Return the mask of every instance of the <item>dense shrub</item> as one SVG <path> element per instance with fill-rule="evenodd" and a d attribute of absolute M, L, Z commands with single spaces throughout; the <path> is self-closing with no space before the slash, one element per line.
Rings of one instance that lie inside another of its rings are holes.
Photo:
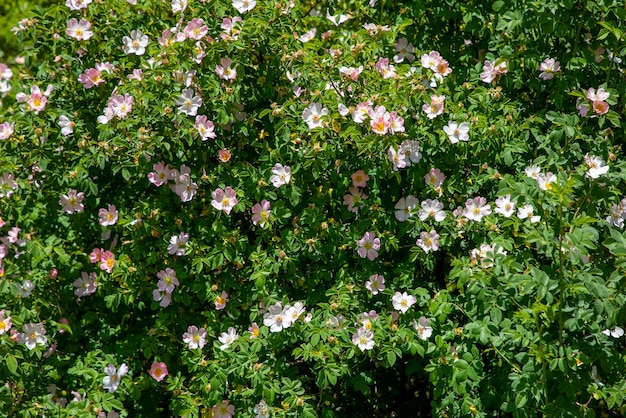
<path fill-rule="evenodd" d="M 624 413 L 626 241 L 622 226 L 626 217 L 623 106 L 624 7 L 619 1 L 495 1 L 334 2 L 149 0 L 69 1 L 38 11 L 14 28 L 21 50 L 17 64 L 1 65 L 0 149 L 1 271 L 0 352 L 5 366 L 0 409 L 19 416 L 324 416 L 589 416 Z"/>

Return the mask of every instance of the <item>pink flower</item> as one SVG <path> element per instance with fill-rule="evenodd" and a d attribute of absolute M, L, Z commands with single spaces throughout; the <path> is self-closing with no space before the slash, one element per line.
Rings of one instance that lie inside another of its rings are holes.
<path fill-rule="evenodd" d="M 212 194 L 212 200 L 211 204 L 215 209 L 224 211 L 228 215 L 236 204 L 238 203 L 235 190 L 228 186 L 224 190 L 220 188 L 216 189 Z"/>
<path fill-rule="evenodd" d="M 360 74 L 363 70 L 363 66 L 359 66 L 358 68 L 352 67 L 347 67 L 343 66 L 339 68 L 339 70 L 340 74 L 354 81 L 357 81 Z"/>
<path fill-rule="evenodd" d="M 155 171 L 148 174 L 148 178 L 151 183 L 158 187 L 168 182 L 172 177 L 172 173 L 169 165 L 165 166 L 162 161 L 152 166 Z"/>
<path fill-rule="evenodd" d="M 281 186 L 289 183 L 291 179 L 291 168 L 288 166 L 284 166 L 278 162 L 272 169 L 273 174 L 270 178 L 270 182 L 277 188 Z"/>
<path fill-rule="evenodd" d="M 13 174 L 3 173 L 2 177 L 0 177 L 0 198 L 5 197 L 9 197 L 13 194 L 14 190 L 18 190 L 18 183 L 14 179 Z"/>
<path fill-rule="evenodd" d="M 165 378 L 168 374 L 168 372 L 166 364 L 162 362 L 156 362 L 152 364 L 152 365 L 149 372 L 150 376 L 154 378 L 157 382 L 159 382 Z"/>
<path fill-rule="evenodd" d="M 423 104 L 422 109 L 426 114 L 429 119 L 433 119 L 438 116 L 444 113 L 444 103 L 446 98 L 445 96 L 431 95 L 431 104 Z"/>
<path fill-rule="evenodd" d="M 233 19 L 228 18 L 224 18 L 221 27 L 225 33 L 221 34 L 222 39 L 229 41 L 234 41 L 238 39 L 238 36 L 241 31 L 242 24 L 243 22 L 242 18 L 237 16 L 232 18 Z"/>
<path fill-rule="evenodd" d="M 491 209 L 489 204 L 487 204 L 486 199 L 482 197 L 476 197 L 473 199 L 468 199 L 466 202 L 466 207 L 463 211 L 463 215 L 468 219 L 480 222 L 484 216 L 491 214 Z"/>
<path fill-rule="evenodd" d="M 366 187 L 366 184 L 369 179 L 369 176 L 362 170 L 358 170 L 358 171 L 354 173 L 351 177 L 353 184 L 354 187 L 362 187 L 362 188 Z"/>
<path fill-rule="evenodd" d="M 115 205 L 108 205 L 108 209 L 102 208 L 99 210 L 100 224 L 103 226 L 109 226 L 113 225 L 117 222 L 118 218 L 118 212 Z"/>
<path fill-rule="evenodd" d="M 364 122 L 369 115 L 370 111 L 372 111 L 371 102 L 362 102 L 357 105 L 355 109 L 351 115 L 353 121 L 360 124 Z"/>
<path fill-rule="evenodd" d="M 317 32 L 317 28 L 313 28 L 311 29 L 300 36 L 299 35 L 298 40 L 304 43 L 308 42 L 315 38 Z"/>
<path fill-rule="evenodd" d="M 394 66 L 389 64 L 389 59 L 385 58 L 380 58 L 376 64 L 376 68 L 381 75 L 382 75 L 384 79 L 388 78 L 392 78 L 396 77 L 395 67 Z"/>
<path fill-rule="evenodd" d="M 224 400 L 219 404 L 214 405 L 211 410 L 213 413 L 213 418 L 232 418 L 235 413 L 235 409 L 234 405 L 230 405 L 228 400 Z M 235 2 L 248 3 L 249 0 L 237 0 L 233 0 L 233 5 Z M 252 3 L 256 4 L 255 0 L 250 0 Z"/>
<path fill-rule="evenodd" d="M 221 295 L 217 295 L 214 302 L 216 311 L 217 310 L 221 310 L 225 308 L 228 301 L 228 293 L 224 291 L 222 291 Z"/>
<path fill-rule="evenodd" d="M 440 187 L 443 182 L 445 178 L 445 175 L 438 169 L 434 168 L 429 171 L 430 172 L 425 175 L 424 181 L 425 180 L 426 185 L 432 185 L 432 187 L 436 188 Z"/>
<path fill-rule="evenodd" d="M 14 129 L 15 123 L 3 122 L 5 123 L 0 124 L 0 140 L 5 140 L 9 138 L 14 133 Z"/>
<path fill-rule="evenodd" d="M 164 291 L 157 289 L 153 289 L 153 299 L 158 302 L 160 307 L 165 308 L 171 304 L 171 293 L 168 292 L 163 290 Z"/>
<path fill-rule="evenodd" d="M 167 268 L 164 270 L 162 270 L 157 273 L 157 278 L 159 278 L 157 285 L 158 290 L 166 292 L 171 294 L 180 283 L 176 276 L 176 272 L 171 268 Z"/>
<path fill-rule="evenodd" d="M 66 195 L 62 195 L 59 201 L 59 203 L 68 214 L 71 214 L 81 212 L 84 210 L 84 206 L 82 202 L 84 198 L 84 193 L 80 192 L 79 194 L 76 190 L 72 189 Z"/>
<path fill-rule="evenodd" d="M 37 114 L 44 109 L 47 103 L 47 97 L 50 93 L 50 87 L 43 93 L 38 86 L 31 86 L 31 94 L 26 98 L 26 102 L 29 106 L 30 110 L 35 111 L 36 115 Z"/>
<path fill-rule="evenodd" d="M 94 248 L 90 254 L 89 257 L 91 263 L 97 263 L 101 261 L 102 253 L 105 251 L 101 248 Z"/>
<path fill-rule="evenodd" d="M 304 109 L 302 114 L 302 118 L 307 124 L 309 129 L 312 129 L 323 126 L 322 117 L 328 115 L 328 109 L 322 107 L 321 103 L 312 103 L 308 108 Z"/>
<path fill-rule="evenodd" d="M 549 80 L 553 78 L 554 74 L 561 71 L 559 62 L 552 58 L 547 58 L 540 64 L 539 69 L 540 73 L 539 78 L 545 80 Z"/>
<path fill-rule="evenodd" d="M 78 81 L 82 84 L 85 89 L 89 89 L 105 82 L 105 80 L 101 78 L 101 72 L 94 68 L 90 68 L 83 73 L 79 75 Z"/>
<path fill-rule="evenodd" d="M 389 131 L 392 135 L 398 132 L 405 132 L 404 123 L 404 119 L 396 114 L 398 113 L 394 111 L 390 113 L 389 127 Z"/>
<path fill-rule="evenodd" d="M 9 316 L 5 316 L 5 310 L 0 310 L 0 335 L 1 335 L 10 330 L 12 327 L 11 317 Z"/>
<path fill-rule="evenodd" d="M 187 344 L 189 349 L 195 349 L 199 348 L 201 349 L 205 346 L 206 342 L 206 336 L 207 336 L 205 328 L 198 329 L 198 327 L 194 325 L 188 327 L 187 332 L 183 334 L 183 342 Z"/>
<path fill-rule="evenodd" d="M 367 231 L 361 239 L 357 241 L 358 249 L 358 253 L 361 258 L 368 258 L 369 260 L 373 260 L 378 257 L 378 251 L 380 248 L 380 239 L 376 237 L 375 233 Z"/>
<path fill-rule="evenodd" d="M 389 131 L 391 123 L 391 116 L 384 106 L 376 106 L 376 109 L 370 109 L 368 113 L 371 119 L 370 124 L 373 132 L 382 135 L 386 134 Z"/>
<path fill-rule="evenodd" d="M 420 238 L 416 241 L 416 245 L 420 247 L 427 253 L 431 251 L 437 251 L 439 248 L 439 235 L 433 229 L 429 232 L 424 231 L 420 233 Z"/>
<path fill-rule="evenodd" d="M 432 51 L 428 54 L 423 54 L 420 58 L 421 67 L 429 69 L 434 72 L 442 59 L 440 53 L 436 51 Z"/>
<path fill-rule="evenodd" d="M 226 80 L 235 80 L 237 75 L 236 68 L 237 64 L 235 67 L 231 68 L 232 60 L 229 58 L 221 58 L 221 65 L 217 65 L 215 71 L 219 78 Z"/>
<path fill-rule="evenodd" d="M 484 61 L 483 71 L 480 75 L 481 80 L 486 83 L 490 83 L 495 80 L 497 80 L 503 74 L 507 73 L 507 62 L 499 59 L 493 62 L 488 61 Z"/>
<path fill-rule="evenodd" d="M 89 7 L 87 6 L 92 3 L 92 0 L 66 0 L 66 5 L 70 10 L 74 11 Z"/>
<path fill-rule="evenodd" d="M 114 254 L 110 251 L 104 251 L 101 256 L 100 259 L 101 264 L 100 265 L 100 269 L 105 271 L 109 273 L 111 273 L 113 268 L 115 264 L 115 259 Z"/>
<path fill-rule="evenodd" d="M 609 109 L 609 105 L 607 102 L 601 101 L 595 101 L 593 102 L 592 103 L 592 107 L 595 113 L 599 115 L 603 115 L 607 113 Z"/>
<path fill-rule="evenodd" d="M 260 329 L 257 323 L 255 322 L 254 321 L 248 329 L 248 332 L 250 332 L 250 339 L 257 338 L 260 336 Z"/>
<path fill-rule="evenodd" d="M 599 88 L 596 93 L 595 88 L 589 88 L 585 97 L 589 100 L 593 102 L 598 101 L 603 101 L 607 100 L 610 96 L 610 93 L 606 92 L 603 88 Z"/>
<path fill-rule="evenodd" d="M 363 194 L 357 187 L 352 187 L 348 190 L 350 194 L 346 194 L 343 198 L 343 203 L 348 206 L 348 209 L 350 212 L 357 213 L 361 205 L 361 201 L 367 199 L 367 195 Z"/>
<path fill-rule="evenodd" d="M 78 40 L 87 40 L 93 36 L 93 32 L 89 29 L 91 28 L 91 23 L 84 19 L 80 19 L 80 23 L 77 19 L 73 18 L 67 22 L 67 27 L 66 34 L 69 36 Z"/>
<path fill-rule="evenodd" d="M 203 19 L 193 18 L 190 22 L 189 21 L 183 31 L 186 37 L 192 39 L 197 40 L 201 40 L 207 35 L 208 31 L 208 26 L 205 25 Z"/>
<path fill-rule="evenodd" d="M 373 274 L 375 275 L 371 275 L 368 281 L 366 281 L 365 286 L 373 295 L 377 294 L 385 289 L 385 280 L 383 275 Z"/>
<path fill-rule="evenodd" d="M 170 255 L 175 255 L 180 256 L 184 255 L 186 249 L 188 245 L 189 235 L 188 233 L 181 232 L 178 236 L 174 235 L 170 238 L 170 243 L 167 248 Z"/>
<path fill-rule="evenodd" d="M 209 138 L 216 138 L 215 129 L 213 122 L 207 120 L 207 117 L 203 115 L 197 115 L 195 121 L 195 127 L 198 131 L 204 142 Z"/>
<path fill-rule="evenodd" d="M 269 220 L 269 214 L 271 213 L 270 208 L 270 202 L 264 199 L 259 203 L 255 204 L 252 209 L 252 221 L 254 225 L 260 224 L 258 226 L 264 227 Z"/>
<path fill-rule="evenodd" d="M 392 298 L 392 303 L 394 308 L 402 313 L 406 313 L 411 306 L 417 302 L 417 300 L 414 296 L 406 294 L 407 292 L 402 293 L 396 292 Z"/>
<path fill-rule="evenodd" d="M 218 158 L 220 162 L 224 163 L 228 162 L 231 158 L 231 152 L 227 149 L 222 149 L 218 151 Z"/>

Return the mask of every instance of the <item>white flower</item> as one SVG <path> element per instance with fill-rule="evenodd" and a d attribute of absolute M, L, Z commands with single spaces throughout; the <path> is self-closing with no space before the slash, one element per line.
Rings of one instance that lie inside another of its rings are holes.
<path fill-rule="evenodd" d="M 539 174 L 536 179 L 537 182 L 540 189 L 546 191 L 550 189 L 551 188 L 551 184 L 556 182 L 556 175 L 550 172 L 549 172 L 545 174 Z"/>
<path fill-rule="evenodd" d="M 59 118 L 58 123 L 61 128 L 61 131 L 62 135 L 67 136 L 73 133 L 73 129 L 74 123 L 70 121 L 68 117 L 62 114 Z"/>
<path fill-rule="evenodd" d="M 130 36 L 124 36 L 122 40 L 124 44 L 122 47 L 123 51 L 127 54 L 134 54 L 139 56 L 145 54 L 145 49 L 150 41 L 148 36 L 144 35 L 140 30 L 132 30 Z"/>
<path fill-rule="evenodd" d="M 609 168 L 600 157 L 590 156 L 587 153 L 584 157 L 584 162 L 589 168 L 585 176 L 592 179 L 595 179 L 608 172 Z"/>
<path fill-rule="evenodd" d="M 538 215 L 534 215 L 534 208 L 529 204 L 522 206 L 518 210 L 517 215 L 519 219 L 528 219 L 533 223 L 539 222 L 542 218 Z"/>
<path fill-rule="evenodd" d="M 460 142 L 458 141 L 463 141 L 467 142 L 469 139 L 468 131 L 469 133 L 469 126 L 467 122 L 462 122 L 460 125 L 453 121 L 449 121 L 448 125 L 443 128 L 444 132 L 448 135 L 448 137 L 453 144 Z"/>
<path fill-rule="evenodd" d="M 396 219 L 400 222 L 404 222 L 411 216 L 411 212 L 416 208 L 419 201 L 414 196 L 410 195 L 405 198 L 401 198 L 394 207 L 396 210 L 394 214 Z"/>
<path fill-rule="evenodd" d="M 402 313 L 407 312 L 410 307 L 418 301 L 414 296 L 406 294 L 407 292 L 402 293 L 396 292 L 392 298 L 392 303 L 394 308 Z"/>
<path fill-rule="evenodd" d="M 19 295 L 23 298 L 29 298 L 34 288 L 34 285 L 32 281 L 28 280 L 22 280 L 24 281 L 20 284 L 22 285 L 17 285 Z"/>
<path fill-rule="evenodd" d="M 613 330 L 605 329 L 602 333 L 607 336 L 610 336 L 614 338 L 621 338 L 624 334 L 624 330 L 620 327 L 616 326 Z"/>
<path fill-rule="evenodd" d="M 431 321 L 423 316 L 417 321 L 413 320 L 414 327 L 418 332 L 418 337 L 424 341 L 428 339 L 432 334 L 433 329 L 429 325 Z"/>
<path fill-rule="evenodd" d="M 182 91 L 181 96 L 175 100 L 175 103 L 178 107 L 178 111 L 185 114 L 189 116 L 196 116 L 199 108 L 202 104 L 202 99 L 195 94 L 195 90 L 190 88 L 186 88 Z"/>
<path fill-rule="evenodd" d="M 174 13 L 176 13 L 184 11 L 187 7 L 188 3 L 188 0 L 172 0 L 171 6 L 173 14 Z"/>
<path fill-rule="evenodd" d="M 511 217 L 514 212 L 517 203 L 511 201 L 511 195 L 507 194 L 506 196 L 500 197 L 495 201 L 496 207 L 495 212 L 499 213 L 508 218 Z"/>
<path fill-rule="evenodd" d="M 373 333 L 365 328 L 366 327 L 362 327 L 356 330 L 358 331 L 352 336 L 352 341 L 361 351 L 370 350 L 374 347 Z"/>
<path fill-rule="evenodd" d="M 240 13 L 245 13 L 254 9 L 256 5 L 256 0 L 233 0 L 232 3 L 233 7 Z"/>
<path fill-rule="evenodd" d="M 290 182 L 291 178 L 291 168 L 288 166 L 284 166 L 278 162 L 272 169 L 273 174 L 270 178 L 270 182 L 277 188 L 281 186 Z"/>
<path fill-rule="evenodd" d="M 106 375 L 103 379 L 103 387 L 111 393 L 115 392 L 118 388 L 121 382 L 121 378 L 129 372 L 128 368 L 124 362 L 117 371 L 115 366 L 111 364 L 106 367 L 104 371 Z"/>
<path fill-rule="evenodd" d="M 236 331 L 233 327 L 229 327 L 228 332 L 223 332 L 218 339 L 222 344 L 220 347 L 221 350 L 225 350 L 229 348 L 232 343 L 239 337 Z"/>
<path fill-rule="evenodd" d="M 447 216 L 444 210 L 444 205 L 436 199 L 427 199 L 421 203 L 422 208 L 418 211 L 418 216 L 420 220 L 424 221 L 429 218 L 433 218 L 436 222 L 440 222 L 444 220 Z"/>
<path fill-rule="evenodd" d="M 25 324 L 22 328 L 23 332 L 19 333 L 18 340 L 20 344 L 25 344 L 28 349 L 32 350 L 38 345 L 45 345 L 47 342 L 47 337 L 45 337 L 46 331 L 42 323 L 31 323 Z"/>
<path fill-rule="evenodd" d="M 279 332 L 286 328 L 290 327 L 292 323 L 292 317 L 285 313 L 281 305 L 278 303 L 274 305 L 269 307 L 268 312 L 264 313 L 263 320 L 264 325 L 270 327 L 270 332 Z"/>
<path fill-rule="evenodd" d="M 255 406 L 253 411 L 255 414 L 255 418 L 269 418 L 270 409 L 267 403 L 263 400 L 262 400 L 256 405 Z"/>
<path fill-rule="evenodd" d="M 308 124 L 309 129 L 312 129 L 323 126 L 322 121 L 322 117 L 328 114 L 328 108 L 322 108 L 322 105 L 318 103 L 313 103 L 307 108 L 303 110 L 302 116 L 303 120 Z"/>

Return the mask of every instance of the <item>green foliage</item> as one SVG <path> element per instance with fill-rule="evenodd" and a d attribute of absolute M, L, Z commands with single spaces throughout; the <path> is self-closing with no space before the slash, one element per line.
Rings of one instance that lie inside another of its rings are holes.
<path fill-rule="evenodd" d="M 0 108 L 0 207 L 1 216 L 0 351 L 6 383 L 0 390 L 0 409 L 10 415 L 90 417 L 118 411 L 121 416 L 209 416 L 228 400 L 238 416 L 260 416 L 265 403 L 272 417 L 394 416 L 618 416 L 625 412 L 625 327 L 626 216 L 623 114 L 626 86 L 621 61 L 626 54 L 623 3 L 616 1 L 445 1 L 379 2 L 334 1 L 298 3 L 259 1 L 251 10 L 239 13 L 230 0 L 191 1 L 184 12 L 172 12 L 170 1 L 96 1 L 77 11 L 59 3 L 33 12 L 8 45 L 19 45 L 24 62 L 10 65 Z M 202 18 L 207 33 L 190 40 L 181 35 L 193 18 Z M 415 63 L 399 57 L 401 37 L 414 46 Z M 71 34 L 71 19 L 90 21 L 82 36 Z M 192 338 L 194 328 L 206 331 L 206 345 Z M 152 370 L 162 362 L 168 367 L 163 381 Z M 223 29 L 235 15 L 244 19 L 230 31 Z M 143 52 L 141 39 L 133 30 L 149 37 Z M 434 168 L 446 175 L 439 185 Z"/>

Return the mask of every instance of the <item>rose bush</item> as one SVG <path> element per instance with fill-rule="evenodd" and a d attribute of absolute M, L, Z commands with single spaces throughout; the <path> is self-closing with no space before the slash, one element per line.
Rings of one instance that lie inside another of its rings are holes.
<path fill-rule="evenodd" d="M 36 12 L 14 29 L 22 50 L 18 62 L 0 65 L 0 214 L 1 218 L 0 351 L 5 369 L 0 409 L 19 416 L 346 416 L 589 416 L 625 413 L 625 321 L 626 217 L 623 106 L 624 7 L 618 1 L 468 2 L 422 0 L 399 4 L 382 0 L 309 2 L 237 0 L 69 0 Z"/>

